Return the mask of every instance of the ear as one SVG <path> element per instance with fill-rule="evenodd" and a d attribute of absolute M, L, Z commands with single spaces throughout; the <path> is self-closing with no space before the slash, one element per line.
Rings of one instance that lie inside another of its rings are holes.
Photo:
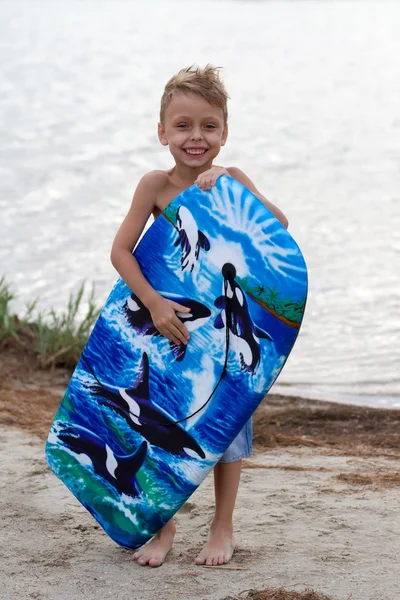
<path fill-rule="evenodd" d="M 221 142 L 221 146 L 224 146 L 226 142 L 228 135 L 228 124 L 226 123 L 224 127 L 224 129 L 222 135 Z"/>
<path fill-rule="evenodd" d="M 161 144 L 165 146 L 168 146 L 168 140 L 166 134 L 165 129 L 162 123 L 158 123 L 158 136 Z"/>

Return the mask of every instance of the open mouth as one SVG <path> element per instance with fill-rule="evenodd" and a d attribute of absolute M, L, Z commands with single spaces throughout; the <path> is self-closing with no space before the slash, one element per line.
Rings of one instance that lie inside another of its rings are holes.
<path fill-rule="evenodd" d="M 207 151 L 207 149 L 203 148 L 187 148 L 189 149 L 184 149 L 184 151 L 187 155 L 195 157 L 200 157 L 204 155 Z"/>

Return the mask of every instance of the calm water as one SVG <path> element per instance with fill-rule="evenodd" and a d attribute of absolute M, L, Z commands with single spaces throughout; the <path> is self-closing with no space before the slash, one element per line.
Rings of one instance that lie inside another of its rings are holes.
<path fill-rule="evenodd" d="M 0 274 L 5 274 L 20 298 L 14 308 L 21 310 L 25 302 L 40 295 L 41 307 L 64 308 L 69 294 L 84 279 L 95 282 L 99 303 L 105 299 L 116 275 L 109 261 L 110 245 L 140 176 L 150 169 L 170 167 L 169 152 L 159 145 L 156 134 L 159 101 L 165 81 L 183 65 L 208 62 L 225 67 L 224 78 L 230 97 L 230 139 L 220 158 L 222 164 L 239 166 L 254 180 L 261 191 L 288 215 L 291 232 L 303 250 L 310 271 L 310 296 L 302 333 L 274 391 L 380 406 L 400 406 L 400 106 L 400 6 L 398 2 L 295 1 L 178 1 L 164 2 L 92 1 L 25 2 L 3 0 L 0 4 Z"/>

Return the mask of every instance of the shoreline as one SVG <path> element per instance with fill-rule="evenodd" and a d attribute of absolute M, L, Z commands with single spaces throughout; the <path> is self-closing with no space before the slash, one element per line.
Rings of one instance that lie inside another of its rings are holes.
<path fill-rule="evenodd" d="M 291 395 L 268 393 L 253 414 L 254 427 L 253 440 L 254 450 L 267 449 L 278 446 L 292 446 L 297 441 L 305 445 L 323 445 L 338 453 L 342 447 L 345 451 L 367 452 L 367 447 L 387 453 L 400 447 L 400 410 L 395 408 L 361 406 Z M 64 368 L 40 369 L 32 353 L 22 351 L 18 344 L 2 350 L 0 369 L 0 425 L 18 428 L 42 438 L 47 435 L 73 370 Z M 25 406 L 35 409 L 26 412 Z"/>
<path fill-rule="evenodd" d="M 87 300 L 88 305 L 85 314 L 80 316 L 86 283 L 82 283 L 75 293 L 70 294 L 66 310 L 59 313 L 50 309 L 44 312 L 37 312 L 35 317 L 36 301 L 26 306 L 25 315 L 18 315 L 12 312 L 10 303 L 16 299 L 4 276 L 0 278 L 0 349 L 5 358 L 0 361 L 0 377 L 9 377 L 9 370 L 11 364 L 11 375 L 15 370 L 15 365 L 26 365 L 30 372 L 35 371 L 44 373 L 49 370 L 60 374 L 64 371 L 70 375 L 77 363 L 101 309 L 96 305 L 93 285 Z M 296 384 L 277 381 L 267 396 L 298 397 L 306 400 L 391 410 L 400 410 L 400 398 L 393 396 L 369 396 L 321 393 L 310 390 L 306 391 Z M 265 302 L 248 291 L 254 301 L 264 306 Z M 40 386 L 40 380 L 36 376 L 36 384 Z M 276 318 L 286 319 L 276 314 Z M 64 382 L 66 387 L 69 377 Z M 294 326 L 296 322 L 289 321 Z M 45 382 L 49 378 L 44 376 Z"/>
<path fill-rule="evenodd" d="M 294 384 L 289 385 L 277 383 L 272 386 L 278 391 L 272 393 L 281 396 L 298 397 L 305 400 L 325 402 L 337 404 L 357 406 L 367 408 L 372 408 L 392 410 L 400 410 L 400 398 L 394 396 L 368 395 L 329 394 L 314 392 L 309 390 L 306 392 L 300 389 Z M 378 397 L 380 400 L 378 403 Z"/>

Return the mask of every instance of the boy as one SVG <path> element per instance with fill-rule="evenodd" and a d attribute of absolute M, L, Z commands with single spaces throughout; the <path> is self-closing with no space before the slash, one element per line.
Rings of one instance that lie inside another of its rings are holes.
<path fill-rule="evenodd" d="M 255 194 L 273 213 L 286 228 L 288 223 L 282 212 L 262 196 L 248 177 L 237 168 L 214 166 L 213 162 L 227 138 L 227 93 L 216 69 L 209 65 L 203 69 L 191 67 L 179 71 L 167 84 L 162 97 L 158 135 L 161 144 L 168 147 L 176 164 L 168 171 L 155 170 L 148 173 L 140 181 L 134 194 L 131 206 L 115 238 L 111 253 L 111 261 L 123 279 L 149 310 L 155 326 L 161 334 L 177 344 L 187 344 L 190 339 L 189 333 L 175 312 L 189 312 L 190 309 L 162 297 L 153 289 L 144 277 L 132 252 L 151 214 L 156 218 L 177 195 L 195 183 L 203 190 L 209 190 L 221 175 L 227 175 L 239 181 Z M 230 561 L 234 550 L 232 518 L 239 484 L 241 469 L 241 459 L 251 454 L 251 422 L 250 420 L 214 468 L 215 504 L 215 515 L 211 524 L 208 542 L 195 560 L 196 564 L 221 565 Z M 161 566 L 172 546 L 175 533 L 175 523 L 172 518 L 154 538 L 133 555 L 140 565 Z"/>

